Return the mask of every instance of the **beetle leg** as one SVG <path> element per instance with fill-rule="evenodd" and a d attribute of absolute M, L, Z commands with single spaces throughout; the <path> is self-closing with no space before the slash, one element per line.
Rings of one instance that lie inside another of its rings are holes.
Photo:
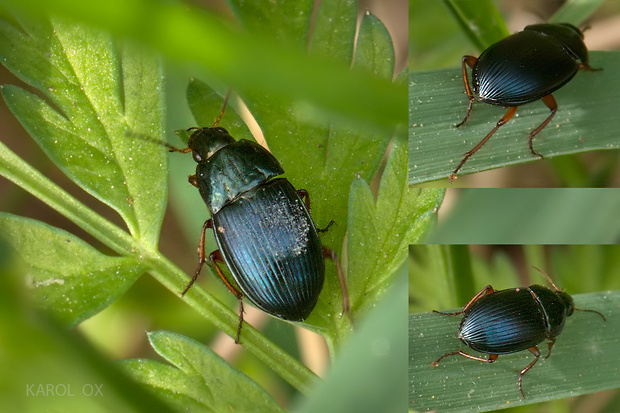
<path fill-rule="evenodd" d="M 492 363 L 497 360 L 499 354 L 489 354 L 489 357 L 487 358 L 480 357 L 471 355 L 459 349 L 459 351 L 455 352 L 447 353 L 441 356 L 440 358 L 430 364 L 434 367 L 437 367 L 439 363 L 443 358 L 454 355 L 461 355 L 467 358 L 488 363 Z"/>
<path fill-rule="evenodd" d="M 325 258 L 329 258 L 333 260 L 336 266 L 340 285 L 342 293 L 343 299 L 343 313 L 348 315 L 349 318 L 352 319 L 349 308 L 349 303 L 346 282 L 346 280 L 339 262 L 338 257 L 335 251 L 326 247 L 323 247 L 323 254 Z"/>
<path fill-rule="evenodd" d="M 454 316 L 462 314 L 468 310 L 474 303 L 484 296 L 497 292 L 491 285 L 488 285 L 479 292 L 465 305 L 461 311 L 457 312 L 441 312 L 434 310 L 432 312 L 443 315 L 447 315 Z"/>
<path fill-rule="evenodd" d="M 541 130 L 547 126 L 556 113 L 558 108 L 557 103 L 554 98 L 551 94 L 550 94 L 542 98 L 543 103 L 550 109 L 551 113 L 546 120 L 529 134 L 529 148 L 531 153 L 536 156 L 542 159 L 544 157 L 533 150 L 533 140 L 534 136 L 538 134 Z"/>
<path fill-rule="evenodd" d="M 194 283 L 198 277 L 200 273 L 202 268 L 206 261 L 204 250 L 205 244 L 205 234 L 207 229 L 212 227 L 212 220 L 208 219 L 203 225 L 201 232 L 198 251 L 199 255 L 199 263 L 197 268 L 192 278 L 186 287 L 181 293 L 181 296 L 184 296 Z"/>
<path fill-rule="evenodd" d="M 197 187 L 197 179 L 196 175 L 189 175 L 188 178 L 188 182 L 195 187 Z"/>
<path fill-rule="evenodd" d="M 535 359 L 527 366 L 522 370 L 520 372 L 518 380 L 518 387 L 520 392 L 523 399 L 525 398 L 524 394 L 522 390 L 522 381 L 523 375 L 533 367 L 536 363 L 540 357 L 540 352 L 536 345 L 528 349 L 531 353 L 535 355 Z"/>
<path fill-rule="evenodd" d="M 240 335 L 244 318 L 243 313 L 244 315 L 243 301 L 242 303 L 243 294 L 234 286 L 232 284 L 225 275 L 217 263 L 218 262 L 224 263 L 224 260 L 220 250 L 214 250 L 209 256 L 209 260 L 212 266 L 215 270 L 218 276 L 224 283 L 231 293 L 235 295 L 239 302 L 239 320 L 236 338 L 234 343 L 239 344 Z"/>
<path fill-rule="evenodd" d="M 497 130 L 500 127 L 509 121 L 513 117 L 517 110 L 516 106 L 510 108 L 504 116 L 500 119 L 496 125 L 487 136 L 483 139 L 472 149 L 466 153 L 464 157 L 453 172 L 448 179 L 451 183 L 456 177 L 456 175 L 466 161 L 486 143 L 489 139 Z M 554 110 L 552 114 L 539 128 L 542 129 L 549 121 L 555 112 Z M 539 132 L 538 128 L 533 132 L 535 136 L 535 134 Z M 534 135 L 530 135 L 530 148 L 531 146 L 531 139 Z M 543 102 L 545 99 L 543 97 Z M 557 110 L 557 104 L 556 107 Z"/>
<path fill-rule="evenodd" d="M 235 344 L 239 344 L 240 340 L 240 336 L 242 327 L 244 310 L 243 304 L 242 297 L 237 297 L 239 302 L 239 321 L 236 338 L 235 339 Z"/>
<path fill-rule="evenodd" d="M 604 69 L 600 68 L 593 68 L 587 64 L 586 63 L 582 63 L 579 65 L 579 69 L 581 70 L 592 71 L 601 71 Z"/>
<path fill-rule="evenodd" d="M 220 250 L 214 250 L 209 256 L 209 260 L 212 266 L 215 270 L 218 276 L 224 283 L 231 293 L 233 293 L 238 299 L 240 308 L 239 313 L 239 320 L 236 338 L 235 339 L 235 343 L 238 345 L 243 321 L 243 316 L 244 312 L 242 299 L 243 295 L 236 287 L 232 285 L 219 266 L 216 262 L 224 262 L 224 260 Z"/>
<path fill-rule="evenodd" d="M 304 189 L 299 189 L 296 191 L 298 195 L 303 201 L 309 212 L 310 209 L 310 202 L 309 193 Z"/>
<path fill-rule="evenodd" d="M 343 298 L 343 313 L 345 313 L 351 318 L 349 307 L 348 296 L 346 284 L 346 280 L 342 271 L 336 252 L 326 247 L 323 247 L 323 254 L 325 258 L 329 258 L 333 260 L 337 268 L 337 270 Z M 309 193 L 304 189 L 298 189 L 297 192 L 298 196 L 302 199 L 307 209 L 310 210 L 310 200 Z M 321 229 L 317 228 L 317 232 L 321 233 L 327 231 L 333 225 L 335 221 L 331 220 L 325 228 Z"/>
<path fill-rule="evenodd" d="M 317 232 L 321 233 L 326 232 L 330 229 L 329 228 L 336 222 L 333 220 L 331 220 L 327 225 L 325 228 L 317 228 Z"/>
<path fill-rule="evenodd" d="M 209 256 L 209 260 L 211 264 L 215 270 L 219 278 L 223 281 L 226 286 L 230 291 L 232 293 L 240 300 L 242 299 L 243 295 L 227 278 L 217 263 L 218 262 L 224 262 L 224 260 L 220 250 L 214 250 Z"/>
<path fill-rule="evenodd" d="M 463 77 L 467 94 L 469 99 L 469 103 L 467 112 L 465 117 L 462 122 L 454 126 L 458 127 L 462 126 L 468 119 L 471 113 L 474 99 L 474 96 L 471 90 L 469 83 L 467 72 L 466 65 L 473 69 L 475 64 L 478 59 L 476 57 L 467 55 L 462 57 L 462 69 Z"/>
<path fill-rule="evenodd" d="M 477 301 L 484 296 L 492 294 L 498 291 L 491 286 L 492 285 L 487 285 L 486 287 L 482 289 L 479 293 L 474 296 L 467 305 L 463 308 L 463 312 L 465 312 Z"/>
<path fill-rule="evenodd" d="M 209 254 L 209 260 L 212 266 L 215 270 L 218 276 L 232 293 L 236 296 L 239 301 L 240 308 L 239 317 L 239 321 L 235 343 L 239 343 L 240 334 L 243 321 L 243 314 L 244 312 L 242 299 L 243 295 L 236 287 L 234 287 L 226 277 L 221 269 L 217 264 L 217 262 L 225 262 L 219 249 Z M 205 249 L 205 234 L 207 229 L 213 227 L 212 219 L 208 219 L 203 225 L 201 232 L 198 253 L 199 251 L 199 264 L 192 278 L 186 287 L 181 293 L 183 297 L 196 281 L 200 273 L 203 266 L 206 262 Z"/>
<path fill-rule="evenodd" d="M 556 338 L 554 337 L 549 339 L 548 338 L 549 342 L 547 343 L 548 349 L 548 354 L 545 358 L 545 359 L 549 358 L 551 351 L 555 343 Z"/>
<path fill-rule="evenodd" d="M 304 189 L 299 189 L 296 191 L 299 197 L 301 198 L 305 205 L 307 210 L 310 211 L 310 200 L 309 193 Z M 321 229 L 317 228 L 317 232 L 321 233 L 323 232 L 327 232 L 329 228 L 333 225 L 335 221 L 331 220 L 325 228 Z"/>
<path fill-rule="evenodd" d="M 447 353 L 441 356 L 440 358 L 430 364 L 434 367 L 438 367 L 440 361 L 444 358 L 449 356 L 461 354 L 461 350 L 460 350 L 456 352 Z"/>
<path fill-rule="evenodd" d="M 299 197 L 301 198 L 305 205 L 307 210 L 310 211 L 310 200 L 309 193 L 304 189 L 299 189 L 296 191 Z M 329 228 L 333 225 L 335 221 L 331 220 L 325 228 L 321 229 L 317 228 L 317 232 L 321 233 L 323 232 L 327 232 Z"/>

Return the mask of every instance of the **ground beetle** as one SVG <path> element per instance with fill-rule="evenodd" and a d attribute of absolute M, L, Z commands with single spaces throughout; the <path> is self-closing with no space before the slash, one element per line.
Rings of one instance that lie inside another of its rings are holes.
<path fill-rule="evenodd" d="M 464 314 L 459 328 L 458 337 L 467 346 L 479 352 L 489 354 L 488 359 L 468 354 L 461 350 L 444 354 L 431 364 L 436 367 L 443 358 L 453 355 L 460 355 L 475 360 L 492 363 L 502 354 L 508 354 L 528 349 L 535 356 L 534 360 L 519 372 L 518 387 L 521 397 L 525 398 L 522 388 L 522 378 L 536 363 L 541 355 L 537 345 L 547 338 L 548 354 L 545 358 L 549 357 L 557 336 L 562 332 L 567 317 L 573 314 L 574 310 L 599 314 L 605 322 L 605 316 L 598 311 L 575 308 L 572 297 L 555 286 L 549 277 L 536 267 L 533 267 L 542 273 L 555 290 L 538 285 L 532 285 L 527 288 L 508 289 L 499 291 L 488 285 L 469 301 L 461 311 L 450 313 L 432 311 L 437 314 L 454 316 Z"/>
<path fill-rule="evenodd" d="M 462 126 L 469 118 L 474 100 L 510 108 L 486 137 L 479 142 L 474 148 L 467 152 L 449 178 L 450 183 L 467 160 L 482 147 L 495 132 L 512 118 L 520 105 L 542 99 L 543 103 L 550 109 L 551 113 L 539 126 L 529 133 L 529 150 L 535 157 L 544 158 L 534 150 L 532 140 L 551 120 L 559 107 L 551 94 L 571 80 L 579 69 L 594 71 L 600 69 L 594 69 L 588 65 L 588 51 L 583 41 L 583 33 L 576 27 L 567 23 L 560 24 L 538 24 L 526 26 L 524 30 L 508 37 L 490 46 L 478 58 L 463 55 L 462 64 L 463 77 L 469 100 L 466 116 L 456 127 Z M 469 84 L 466 66 L 471 67 L 473 91 Z"/>
<path fill-rule="evenodd" d="M 260 309 L 274 316 L 291 321 L 302 321 L 308 317 L 315 306 L 324 283 L 325 269 L 324 257 L 332 258 L 336 264 L 343 294 L 344 313 L 348 311 L 345 281 L 335 252 L 322 246 L 317 229 L 309 213 L 309 196 L 305 190 L 296 190 L 286 178 L 276 178 L 285 172 L 272 154 L 254 141 L 236 140 L 223 128 L 217 126 L 226 108 L 227 96 L 219 117 L 212 127 L 189 128 L 191 132 L 186 149 L 168 148 L 172 151 L 187 153 L 192 151 L 193 159 L 198 163 L 195 175 L 189 175 L 189 182 L 197 187 L 212 216 L 204 224 L 201 232 L 199 249 L 200 261 L 192 279 L 181 294 L 185 294 L 195 282 L 207 260 L 205 253 L 205 231 L 212 227 L 219 249 L 209 254 L 208 261 L 231 292 L 238 298 L 240 307 L 239 321 L 235 343 L 239 342 L 243 318 L 243 296 L 247 297 Z M 226 263 L 232 278 L 227 277 L 217 263 Z"/>

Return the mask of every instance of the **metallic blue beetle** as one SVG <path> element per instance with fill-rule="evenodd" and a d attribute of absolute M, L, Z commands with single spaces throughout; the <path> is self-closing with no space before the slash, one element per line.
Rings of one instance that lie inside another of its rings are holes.
<path fill-rule="evenodd" d="M 459 312 L 448 313 L 432 311 L 437 314 L 454 316 L 464 314 L 459 328 L 458 337 L 465 345 L 479 352 L 489 354 L 488 359 L 468 354 L 461 350 L 444 354 L 432 364 L 435 368 L 443 358 L 453 355 L 460 355 L 475 360 L 492 363 L 502 354 L 508 354 L 528 349 L 536 358 L 519 372 L 518 387 L 521 396 L 525 398 L 522 388 L 522 376 L 533 367 L 541 356 L 537 345 L 547 338 L 549 353 L 545 358 L 549 357 L 557 336 L 562 332 L 567 317 L 573 314 L 574 310 L 596 313 L 606 320 L 602 313 L 592 310 L 575 309 L 572 296 L 558 289 L 547 276 L 555 291 L 539 285 L 533 285 L 527 288 L 520 288 L 497 291 L 490 284 L 482 290 Z"/>
<path fill-rule="evenodd" d="M 513 117 L 519 105 L 542 99 L 543 103 L 550 109 L 551 113 L 542 123 L 529 134 L 529 150 L 535 157 L 544 158 L 533 150 L 533 138 L 551 121 L 558 107 L 552 93 L 563 86 L 573 78 L 579 69 L 593 71 L 601 69 L 594 69 L 588 65 L 588 51 L 583 41 L 583 33 L 576 27 L 567 23 L 559 24 L 538 24 L 526 26 L 524 30 L 508 37 L 490 46 L 477 58 L 470 56 L 463 56 L 462 63 L 463 78 L 469 100 L 469 104 L 465 118 L 456 127 L 462 126 L 469 118 L 474 100 L 510 108 L 498 122 L 491 132 L 467 153 L 449 177 L 449 181 L 455 179 L 458 172 L 467 160 L 484 145 L 493 134 Z M 471 67 L 473 88 L 470 88 L 466 67 Z"/>
<path fill-rule="evenodd" d="M 189 176 L 189 182 L 197 187 L 211 214 L 202 229 L 199 249 L 200 261 L 192 279 L 181 294 L 185 294 L 194 283 L 207 259 L 204 250 L 206 228 L 212 228 L 219 249 L 209 255 L 208 261 L 231 292 L 238 298 L 240 307 L 239 323 L 235 342 L 239 342 L 243 318 L 243 296 L 247 297 L 260 309 L 274 316 L 291 321 L 301 321 L 308 317 L 316 304 L 324 283 L 325 273 L 324 257 L 332 258 L 336 264 L 343 293 L 343 312 L 348 311 L 345 282 L 335 252 L 322 246 L 317 229 L 309 213 L 309 197 L 305 190 L 296 191 L 286 178 L 276 178 L 285 172 L 272 154 L 257 143 L 247 140 L 235 141 L 223 127 L 193 128 L 187 148 L 170 150 L 187 153 L 191 151 L 194 159 L 198 163 L 195 175 Z M 218 263 L 225 263 L 229 269 L 232 279 L 225 275 Z"/>

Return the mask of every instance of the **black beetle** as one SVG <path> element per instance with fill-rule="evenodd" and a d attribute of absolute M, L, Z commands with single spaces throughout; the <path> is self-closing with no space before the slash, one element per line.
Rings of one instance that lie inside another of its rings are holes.
<path fill-rule="evenodd" d="M 514 116 L 518 106 L 541 99 L 551 113 L 539 126 L 529 133 L 529 150 L 535 157 L 544 158 L 534 150 L 532 140 L 551 120 L 559 107 L 551 94 L 571 80 L 579 69 L 593 71 L 601 69 L 594 69 L 588 65 L 588 51 L 583 41 L 583 33 L 576 27 L 567 23 L 560 24 L 538 24 L 526 26 L 524 30 L 508 37 L 490 46 L 478 58 L 463 55 L 462 64 L 463 77 L 469 100 L 466 116 L 456 127 L 462 126 L 469 118 L 474 100 L 510 108 L 491 131 L 474 148 L 467 152 L 449 178 L 450 183 L 467 160 L 482 147 L 497 130 Z M 466 65 L 472 69 L 473 92 L 469 84 Z"/>
<path fill-rule="evenodd" d="M 185 294 L 195 282 L 207 260 L 204 249 L 206 228 L 212 228 L 219 249 L 209 255 L 208 261 L 231 292 L 238 298 L 240 307 L 239 321 L 235 343 L 239 342 L 243 318 L 243 296 L 247 297 L 260 309 L 274 316 L 291 321 L 302 321 L 308 317 L 315 306 L 324 283 L 325 271 L 324 257 L 332 258 L 336 264 L 343 294 L 343 311 L 349 312 L 345 281 L 335 252 L 322 246 L 318 233 L 326 230 L 317 229 L 309 213 L 309 196 L 305 190 L 296 190 L 286 178 L 277 178 L 285 172 L 274 156 L 256 142 L 245 140 L 236 141 L 224 128 L 217 126 L 225 110 L 227 96 L 221 113 L 212 127 L 191 128 L 187 148 L 179 149 L 169 146 L 171 151 L 187 153 L 191 151 L 194 159 L 197 163 L 196 174 L 188 177 L 189 182 L 197 187 L 212 216 L 204 223 L 201 233 L 199 250 L 200 260 L 192 279 L 180 295 Z M 217 263 L 226 263 L 232 278 L 227 277 Z"/>
<path fill-rule="evenodd" d="M 548 354 L 545 358 L 549 357 L 557 336 L 562 332 L 567 317 L 573 314 L 573 310 L 596 313 L 606 320 L 602 313 L 592 310 L 575 309 L 572 296 L 558 289 L 542 271 L 534 267 L 544 275 L 556 291 L 539 285 L 532 285 L 527 288 L 508 289 L 499 291 L 488 285 L 475 296 L 459 312 L 449 313 L 432 311 L 437 314 L 454 316 L 464 314 L 459 328 L 458 337 L 467 346 L 479 352 L 489 354 L 488 359 L 468 354 L 461 350 L 444 354 L 431 364 L 436 367 L 443 358 L 453 355 L 460 355 L 475 360 L 491 363 L 495 361 L 500 354 L 508 354 L 528 349 L 536 358 L 519 372 L 518 387 L 521 397 L 525 398 L 522 388 L 522 376 L 535 365 L 541 355 L 537 345 L 547 338 Z"/>

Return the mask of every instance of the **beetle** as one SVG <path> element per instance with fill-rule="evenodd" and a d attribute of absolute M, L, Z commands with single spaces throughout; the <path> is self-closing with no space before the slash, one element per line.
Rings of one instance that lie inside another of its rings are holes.
<path fill-rule="evenodd" d="M 462 73 L 469 104 L 465 118 L 455 127 L 461 127 L 470 117 L 474 100 L 509 108 L 505 115 L 498 121 L 496 125 L 479 143 L 469 150 L 449 177 L 449 182 L 453 181 L 466 161 L 478 151 L 502 125 L 506 124 L 516 113 L 518 106 L 541 99 L 551 113 L 539 126 L 529 133 L 529 149 L 533 156 L 543 159 L 542 155 L 534 151 L 533 138 L 546 127 L 557 112 L 558 106 L 552 94 L 571 80 L 579 70 L 598 71 L 588 65 L 588 51 L 583 41 L 583 32 L 569 23 L 552 24 L 546 23 L 526 26 L 524 30 L 514 34 L 488 47 L 478 58 L 467 55 L 462 57 Z M 472 87 L 470 87 L 466 66 L 472 69 Z"/>
<path fill-rule="evenodd" d="M 277 159 L 267 150 L 255 142 L 243 139 L 237 141 L 223 128 L 218 126 L 226 107 L 227 95 L 220 115 L 212 126 L 191 128 L 187 148 L 179 149 L 168 145 L 170 151 L 186 153 L 190 152 L 197 163 L 196 174 L 188 176 L 188 181 L 197 188 L 211 215 L 203 224 L 199 244 L 199 264 L 192 278 L 180 295 L 185 295 L 197 279 L 205 262 L 213 268 L 219 277 L 239 301 L 239 322 L 235 342 L 239 343 L 243 319 L 243 297 L 247 297 L 259 309 L 278 318 L 293 321 L 302 321 L 310 315 L 322 290 L 325 276 L 325 257 L 331 258 L 336 264 L 343 295 L 343 312 L 348 314 L 348 300 L 345 281 L 336 253 L 322 244 L 318 233 L 327 230 L 333 221 L 324 229 L 317 229 L 309 213 L 310 201 L 307 191 L 295 189 L 286 178 L 280 177 L 284 171 Z M 205 233 L 210 227 L 213 231 L 218 249 L 205 257 Z M 231 277 L 225 275 L 219 264 L 226 264 Z"/>
<path fill-rule="evenodd" d="M 457 354 L 471 359 L 489 363 L 496 361 L 499 355 L 528 350 L 535 356 L 534 360 L 520 371 L 517 383 L 521 397 L 525 398 L 522 388 L 522 378 L 536 363 L 541 356 L 537 345 L 547 339 L 548 353 L 545 359 L 549 357 L 558 335 L 562 332 L 567 317 L 571 316 L 575 310 L 598 314 L 606 322 L 605 316 L 598 311 L 575 308 L 572 297 L 555 286 L 549 277 L 536 267 L 534 268 L 542 273 L 555 290 L 539 285 L 532 285 L 527 288 L 517 288 L 498 291 L 489 284 L 477 294 L 458 312 L 447 312 L 432 311 L 438 314 L 451 316 L 464 315 L 458 331 L 458 337 L 467 346 L 479 352 L 489 354 L 488 358 L 471 355 L 461 350 L 444 354 L 431 364 L 436 368 L 443 358 Z"/>

